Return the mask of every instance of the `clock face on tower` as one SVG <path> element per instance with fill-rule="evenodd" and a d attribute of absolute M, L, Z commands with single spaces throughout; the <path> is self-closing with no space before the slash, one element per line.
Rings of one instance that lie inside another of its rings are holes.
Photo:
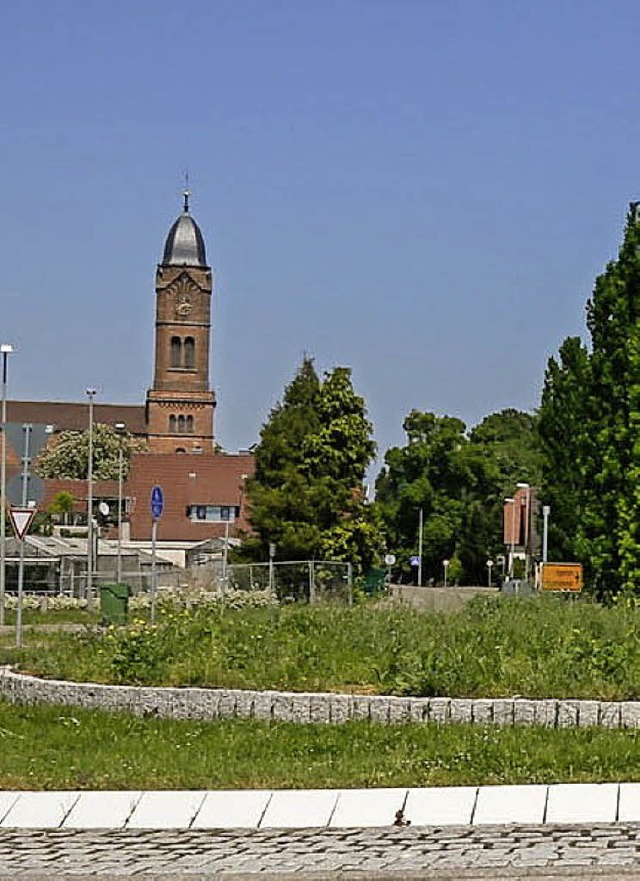
<path fill-rule="evenodd" d="M 182 294 L 177 299 L 175 305 L 175 313 L 178 318 L 187 318 L 193 308 L 190 299 L 186 294 Z"/>

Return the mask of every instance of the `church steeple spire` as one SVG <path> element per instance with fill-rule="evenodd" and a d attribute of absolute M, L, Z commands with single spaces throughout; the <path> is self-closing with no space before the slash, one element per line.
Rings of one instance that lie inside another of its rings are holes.
<path fill-rule="evenodd" d="M 147 413 L 149 445 L 153 452 L 194 452 L 211 451 L 213 442 L 213 417 L 216 400 L 209 383 L 209 357 L 211 313 L 212 275 L 206 261 L 205 244 L 201 231 L 189 211 L 189 186 L 183 192 L 184 204 L 182 212 L 172 226 L 165 243 L 163 258 L 156 275 L 156 349 L 153 385 L 147 396 Z"/>
<path fill-rule="evenodd" d="M 188 214 L 189 212 L 189 198 L 191 194 L 189 187 L 189 176 L 188 172 L 185 172 L 185 187 L 183 193 L 184 202 L 183 209 L 183 213 Z"/>

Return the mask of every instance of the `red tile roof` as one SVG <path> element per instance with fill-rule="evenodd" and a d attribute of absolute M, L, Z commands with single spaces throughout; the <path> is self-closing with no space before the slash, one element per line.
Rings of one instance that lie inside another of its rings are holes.
<path fill-rule="evenodd" d="M 36 423 L 53 425 L 57 431 L 72 430 L 86 430 L 88 426 L 88 402 L 27 401 L 9 401 L 7 403 L 7 421 L 15 423 Z M 129 433 L 139 436 L 146 436 L 145 407 L 141 405 L 111 404 L 93 403 L 94 422 L 113 425 L 118 422 L 124 422 Z"/>

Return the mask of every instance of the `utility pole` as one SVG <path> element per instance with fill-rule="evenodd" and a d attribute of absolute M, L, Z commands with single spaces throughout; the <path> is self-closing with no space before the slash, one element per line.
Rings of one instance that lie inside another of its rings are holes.
<path fill-rule="evenodd" d="M 1 498 L 0 521 L 0 625 L 4 624 L 5 610 L 6 578 L 6 518 L 7 514 L 6 497 L 6 434 L 7 412 L 7 369 L 8 355 L 15 352 L 15 348 L 10 344 L 0 344 L 0 352 L 2 356 L 2 430 L 0 476 L 0 494 Z"/>
<path fill-rule="evenodd" d="M 420 506 L 419 513 L 418 540 L 418 586 L 422 586 L 422 573 L 423 535 L 423 508 Z"/>
<path fill-rule="evenodd" d="M 94 559 L 93 540 L 94 535 L 93 526 L 93 403 L 97 390 L 93 388 L 87 388 L 86 391 L 89 401 L 88 459 L 87 480 L 87 583 L 86 587 L 87 601 L 87 607 L 90 611 L 93 607 L 93 563 Z"/>

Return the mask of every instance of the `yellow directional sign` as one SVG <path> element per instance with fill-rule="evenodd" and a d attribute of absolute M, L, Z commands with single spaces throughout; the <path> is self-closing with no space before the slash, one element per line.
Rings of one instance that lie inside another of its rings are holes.
<path fill-rule="evenodd" d="M 543 563 L 541 569 L 541 590 L 580 592 L 583 586 L 583 576 L 582 565 L 578 563 Z"/>

